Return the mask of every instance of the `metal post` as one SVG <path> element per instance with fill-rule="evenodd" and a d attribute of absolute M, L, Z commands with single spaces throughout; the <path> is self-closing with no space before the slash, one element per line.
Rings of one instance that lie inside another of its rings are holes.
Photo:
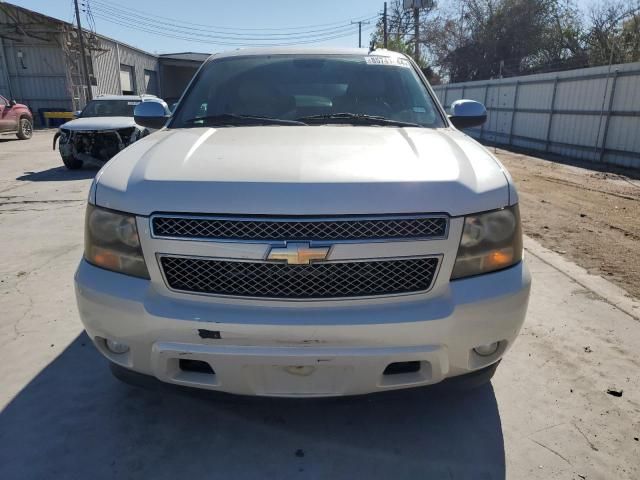
<path fill-rule="evenodd" d="M 495 105 L 495 101 L 492 102 L 494 109 L 496 121 L 494 127 L 493 131 L 494 153 L 497 153 L 498 136 L 499 130 L 499 125 L 500 101 L 501 81 L 502 75 L 501 77 L 502 61 L 500 67 L 500 79 L 497 84 L 497 106 Z"/>
<path fill-rule="evenodd" d="M 9 100 L 14 99 L 14 95 L 12 89 L 10 75 L 8 68 L 8 63 L 6 57 L 6 51 L 2 36 L 0 36 L 0 55 L 2 56 L 3 66 L 3 70 L 5 74 L 5 77 L 7 85 L 7 90 L 10 97 Z"/>
<path fill-rule="evenodd" d="M 118 74 L 117 79 L 118 77 L 118 82 L 119 94 L 122 94 L 122 79 L 120 74 L 121 62 L 119 44 L 118 42 L 114 42 L 116 43 L 116 50 L 117 70 Z"/>
<path fill-rule="evenodd" d="M 486 109 L 487 103 L 488 94 L 489 86 L 488 82 L 485 86 L 484 97 L 483 104 L 485 107 Z M 483 123 L 481 127 L 481 131 L 480 136 L 481 140 L 484 136 L 484 132 L 485 124 Z"/>
<path fill-rule="evenodd" d="M 84 78 L 87 88 L 85 91 L 85 95 L 87 103 L 92 100 L 91 82 L 90 82 L 88 66 L 86 56 L 83 33 L 82 30 L 80 17 L 78 4 L 78 0 L 74 0 L 78 34 L 79 40 L 81 60 L 81 67 Z"/>
<path fill-rule="evenodd" d="M 510 123 L 508 143 L 510 145 L 512 145 L 512 140 L 514 121 L 517 109 L 518 96 L 519 90 L 519 81 L 516 81 L 515 87 L 513 107 L 511 119 Z"/>
<path fill-rule="evenodd" d="M 419 23 L 419 8 L 414 8 L 413 14 L 414 18 L 414 60 L 419 64 L 420 49 L 419 46 L 419 30 L 420 32 Z"/>
<path fill-rule="evenodd" d="M 550 132 L 551 132 L 553 116 L 555 103 L 556 93 L 557 91 L 558 77 L 554 78 L 553 89 L 549 117 L 545 141 L 545 152 L 549 152 L 550 140 Z"/>
<path fill-rule="evenodd" d="M 384 2 L 383 26 L 383 34 L 384 48 L 387 49 L 388 47 L 388 25 L 387 6 L 387 2 Z"/>
<path fill-rule="evenodd" d="M 442 103 L 443 108 L 447 109 L 447 98 L 448 88 L 448 84 L 445 84 L 444 91 L 444 95 Z"/>
<path fill-rule="evenodd" d="M 607 113 L 606 115 L 603 136 L 599 156 L 599 161 L 602 162 L 604 158 L 604 156 L 606 149 L 606 144 L 608 133 L 609 125 L 613 104 L 616 86 L 618 75 L 618 70 L 616 69 L 613 75 L 612 83 L 609 100 Z"/>

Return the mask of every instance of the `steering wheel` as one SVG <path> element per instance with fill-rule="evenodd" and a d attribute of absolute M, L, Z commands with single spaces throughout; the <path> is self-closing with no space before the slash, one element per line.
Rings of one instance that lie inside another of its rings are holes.
<path fill-rule="evenodd" d="M 388 116 L 388 114 L 393 112 L 393 109 L 389 103 L 379 97 L 373 98 L 370 97 L 366 99 L 357 99 L 355 106 L 362 107 L 358 109 L 363 113 L 371 113 L 375 115 Z"/>

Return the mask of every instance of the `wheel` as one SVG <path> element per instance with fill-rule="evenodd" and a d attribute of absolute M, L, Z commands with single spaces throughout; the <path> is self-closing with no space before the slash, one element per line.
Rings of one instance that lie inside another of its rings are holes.
<path fill-rule="evenodd" d="M 33 128 L 32 123 L 30 119 L 23 116 L 19 121 L 18 129 L 16 134 L 18 138 L 22 140 L 26 140 L 31 138 L 33 134 Z"/>
<path fill-rule="evenodd" d="M 83 164 L 83 161 L 75 158 L 74 156 L 67 156 L 63 155 L 62 158 L 64 164 L 68 169 L 72 170 L 76 170 L 82 168 Z"/>

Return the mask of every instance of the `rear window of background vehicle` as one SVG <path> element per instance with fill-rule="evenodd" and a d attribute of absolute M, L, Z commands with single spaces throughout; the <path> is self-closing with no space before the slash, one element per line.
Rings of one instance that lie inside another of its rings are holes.
<path fill-rule="evenodd" d="M 142 102 L 138 100 L 94 100 L 89 102 L 82 112 L 81 117 L 101 117 L 118 116 L 133 117 L 135 106 Z"/>

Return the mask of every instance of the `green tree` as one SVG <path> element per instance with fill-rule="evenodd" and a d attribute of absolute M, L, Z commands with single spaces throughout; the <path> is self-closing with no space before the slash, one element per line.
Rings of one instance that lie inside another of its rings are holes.
<path fill-rule="evenodd" d="M 454 0 L 447 4 L 422 11 L 420 17 L 420 34 L 421 56 L 417 62 L 434 82 L 440 75 L 453 82 L 484 79 L 607 64 L 640 61 L 640 0 L 601 0 L 591 8 L 586 16 L 579 10 L 574 0 Z M 403 10 L 402 0 L 392 0 L 389 9 L 389 48 L 413 56 L 414 38 L 413 12 Z M 371 39 L 380 47 L 383 43 L 383 27 L 381 19 Z"/>
<path fill-rule="evenodd" d="M 640 2 L 604 1 L 593 6 L 589 14 L 590 18 L 590 28 L 585 37 L 585 42 L 588 47 L 590 64 L 595 65 L 608 64 L 610 60 L 614 63 L 626 63 L 640 60 Z"/>
<path fill-rule="evenodd" d="M 426 26 L 425 41 L 437 67 L 453 81 L 472 80 L 494 78 L 500 75 L 513 75 L 536 72 L 551 68 L 559 68 L 575 66 L 587 60 L 581 44 L 582 26 L 576 7 L 571 0 L 458 0 L 448 12 L 441 12 L 435 20 Z"/>

